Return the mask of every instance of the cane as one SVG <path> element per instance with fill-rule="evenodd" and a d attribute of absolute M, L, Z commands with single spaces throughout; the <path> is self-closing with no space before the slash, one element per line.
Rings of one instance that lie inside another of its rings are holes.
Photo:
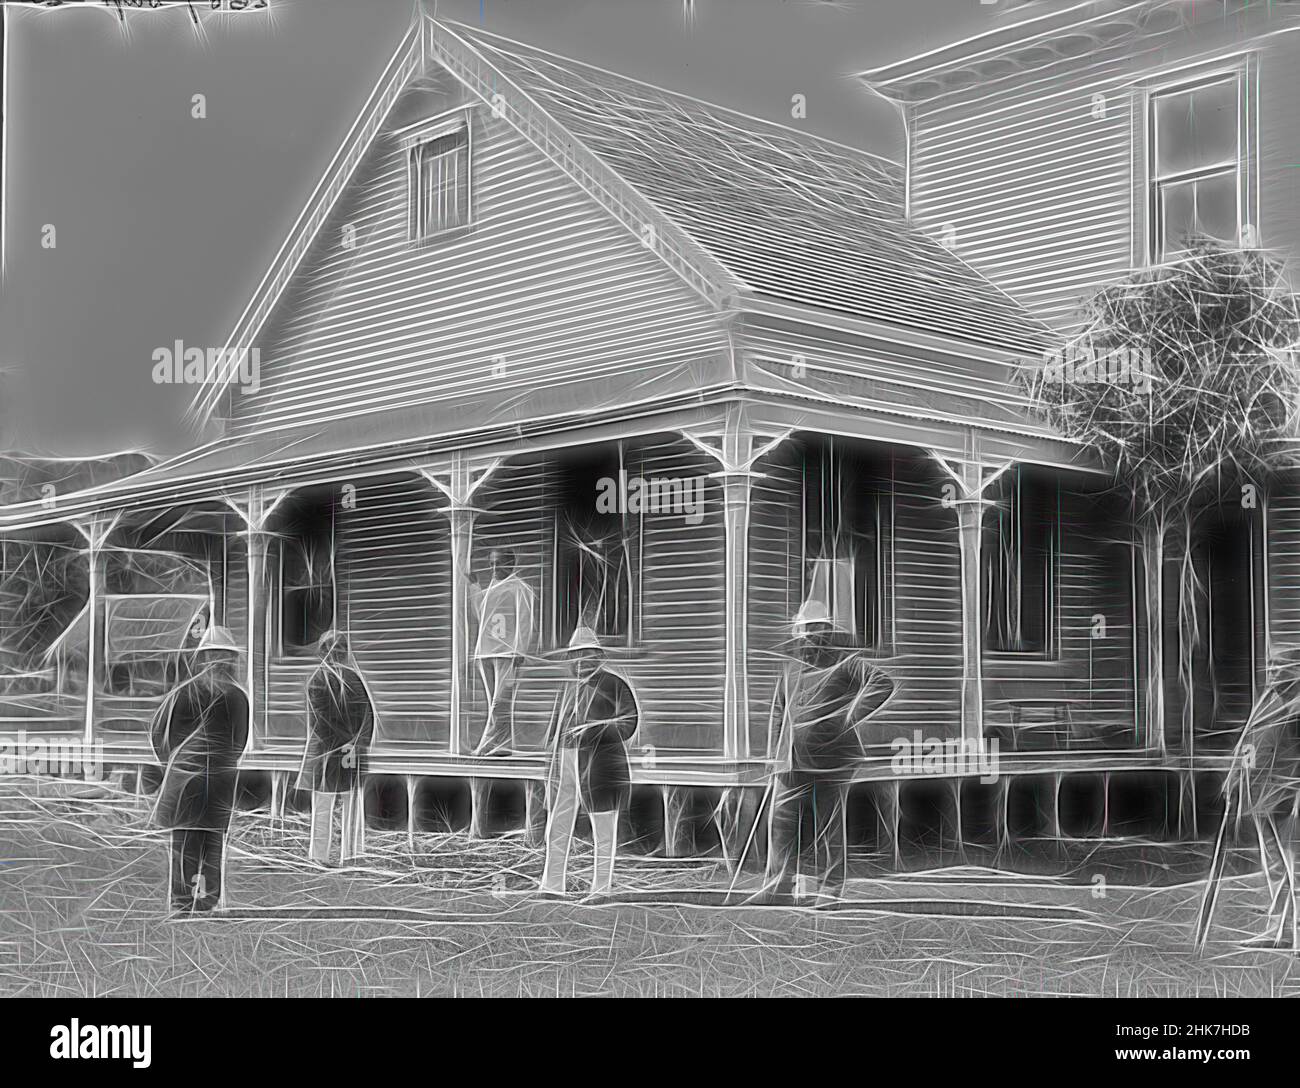
<path fill-rule="evenodd" d="M 755 817 L 745 844 L 735 864 L 731 869 L 731 878 L 726 897 L 728 901 L 735 890 L 736 882 L 742 872 L 758 829 L 763 822 L 763 815 L 772 801 L 777 779 L 774 772 L 770 778 L 756 812 Z"/>
<path fill-rule="evenodd" d="M 1228 823 L 1232 815 L 1233 799 L 1229 796 L 1225 802 L 1224 812 L 1216 838 L 1211 860 L 1210 872 L 1202 899 L 1195 931 L 1195 947 L 1198 954 L 1204 951 L 1212 918 L 1216 908 L 1220 890 L 1220 881 L 1226 861 L 1225 839 Z"/>
<path fill-rule="evenodd" d="M 758 807 L 744 846 L 735 864 L 731 869 L 731 878 L 726 897 L 728 902 L 735 890 L 736 881 L 743 870 L 758 830 L 762 824 L 764 814 L 775 801 L 775 793 L 779 771 L 773 769 Z M 782 721 L 776 747 L 779 762 L 785 754 L 788 734 L 790 701 L 788 689 L 789 679 L 787 674 L 783 674 L 777 683 L 787 685 L 782 710 Z M 778 693 L 774 694 L 774 711 L 776 698 L 780 691 L 778 687 Z"/>

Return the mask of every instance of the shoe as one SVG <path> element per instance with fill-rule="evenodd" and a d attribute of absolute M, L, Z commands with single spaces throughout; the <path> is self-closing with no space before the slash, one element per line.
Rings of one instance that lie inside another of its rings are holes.
<path fill-rule="evenodd" d="M 613 901 L 611 894 L 608 890 L 599 891 L 593 890 L 580 900 L 580 904 L 592 906 L 608 904 Z"/>
<path fill-rule="evenodd" d="M 567 893 L 562 889 L 551 888 L 543 886 L 539 886 L 537 894 L 539 898 L 555 900 L 562 900 L 568 898 Z"/>

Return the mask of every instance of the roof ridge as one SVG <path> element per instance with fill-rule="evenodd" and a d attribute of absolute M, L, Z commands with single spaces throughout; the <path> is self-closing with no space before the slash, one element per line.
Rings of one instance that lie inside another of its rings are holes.
<path fill-rule="evenodd" d="M 428 18 L 431 27 L 477 57 L 518 92 L 547 123 L 563 134 L 621 189 L 639 204 L 644 215 L 657 222 L 656 229 L 666 233 L 660 243 L 650 249 L 664 265 L 717 308 L 725 308 L 726 297 L 738 289 L 749 289 L 750 285 L 733 270 L 728 268 L 656 202 L 602 156 L 590 148 L 582 136 L 563 123 L 521 83 L 502 71 L 499 64 L 481 52 L 479 41 L 463 36 L 464 24 Z M 558 163 L 551 151 L 540 145 L 524 131 L 516 119 L 511 124 L 545 156 L 580 186 L 588 196 L 595 199 L 626 228 L 635 231 L 634 225 L 626 220 L 621 202 L 613 205 L 600 198 L 598 176 L 591 175 L 593 186 L 589 187 L 579 176 Z M 472 93 L 483 94 L 466 81 L 466 77 L 448 66 L 448 62 L 433 55 L 439 43 L 431 35 L 429 60 L 444 67 L 469 87 Z M 664 241 L 671 243 L 674 252 L 665 252 Z"/>
<path fill-rule="evenodd" d="M 477 36 L 486 37 L 571 65 L 616 78 L 675 98 L 684 100 L 769 128 L 777 129 L 794 137 L 815 142 L 851 155 L 868 159 L 887 167 L 902 169 L 901 162 L 871 150 L 843 143 L 817 133 L 746 113 L 738 109 L 692 95 L 589 62 L 561 54 L 454 19 L 438 18 L 437 22 Z"/>

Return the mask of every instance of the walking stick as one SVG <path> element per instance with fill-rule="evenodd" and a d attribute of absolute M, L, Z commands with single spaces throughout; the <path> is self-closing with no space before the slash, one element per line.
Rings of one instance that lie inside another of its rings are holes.
<path fill-rule="evenodd" d="M 1222 872 L 1226 862 L 1225 840 L 1228 823 L 1232 813 L 1232 801 L 1229 797 L 1219 827 L 1211 860 L 1210 871 L 1198 915 L 1195 933 L 1195 947 L 1198 954 L 1203 951 L 1208 938 L 1209 927 L 1218 902 Z"/>
<path fill-rule="evenodd" d="M 763 821 L 763 814 L 775 800 L 775 790 L 779 771 L 774 768 L 769 777 L 768 783 L 761 799 L 744 846 L 732 871 L 726 898 L 728 902 L 735 890 L 735 884 L 747 860 L 757 832 Z M 776 701 L 779 696 L 784 695 L 782 699 L 782 719 L 776 747 L 778 764 L 786 760 L 787 738 L 789 734 L 789 676 L 787 671 L 779 678 L 777 691 L 774 695 L 772 712 L 775 713 Z M 786 689 L 783 694 L 782 685 Z"/>
<path fill-rule="evenodd" d="M 759 827 L 763 821 L 763 815 L 772 801 L 777 779 L 777 772 L 772 772 L 756 812 L 755 817 L 745 844 L 731 872 L 731 878 L 726 897 L 728 901 L 735 890 L 736 882 L 746 862 L 756 834 Z"/>
<path fill-rule="evenodd" d="M 1293 900 L 1293 890 L 1292 885 L 1293 873 L 1289 858 L 1274 818 L 1271 814 L 1267 819 L 1268 826 L 1279 854 L 1283 869 L 1283 874 L 1274 893 L 1270 884 L 1271 897 L 1266 922 L 1271 925 L 1273 916 L 1284 891 L 1292 892 L 1291 898 L 1283 904 L 1274 940 L 1276 944 L 1280 944 L 1285 930 L 1285 925 Z"/>
<path fill-rule="evenodd" d="M 1297 942 L 1297 930 L 1298 924 L 1295 882 L 1295 862 L 1293 850 L 1290 845 L 1297 816 L 1300 812 L 1300 794 L 1297 794 L 1284 825 L 1287 829 L 1287 839 L 1285 843 L 1274 816 L 1269 816 L 1268 823 L 1283 865 L 1283 876 L 1272 898 L 1268 911 L 1268 918 L 1270 922 L 1285 891 L 1288 897 L 1282 905 L 1274 943 L 1280 944 L 1285 930 L 1288 911 L 1291 915 L 1291 949 L 1300 953 L 1300 946 Z"/>

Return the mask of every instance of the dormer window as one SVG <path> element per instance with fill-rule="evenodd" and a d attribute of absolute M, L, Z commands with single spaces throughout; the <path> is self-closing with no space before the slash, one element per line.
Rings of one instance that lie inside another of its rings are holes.
<path fill-rule="evenodd" d="M 1152 91 L 1150 98 L 1149 255 L 1156 263 L 1179 252 L 1192 236 L 1206 236 L 1233 245 L 1250 244 L 1247 212 L 1248 202 L 1246 167 L 1247 131 L 1243 71 L 1239 70 Z"/>
<path fill-rule="evenodd" d="M 470 218 L 470 136 L 467 116 L 462 113 L 458 117 L 424 127 L 413 137 L 408 139 L 409 171 L 409 236 L 414 243 L 469 225 Z"/>

